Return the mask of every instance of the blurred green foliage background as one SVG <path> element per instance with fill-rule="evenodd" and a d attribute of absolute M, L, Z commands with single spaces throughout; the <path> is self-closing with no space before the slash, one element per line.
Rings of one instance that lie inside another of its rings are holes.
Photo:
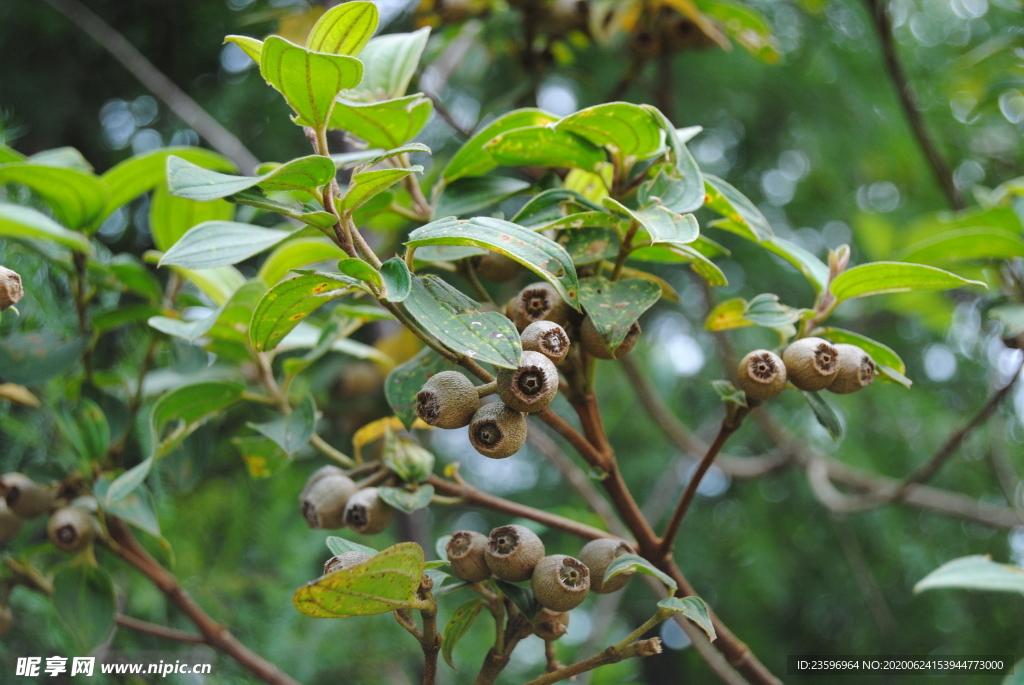
<path fill-rule="evenodd" d="M 591 40 L 579 27 L 536 35 L 532 60 L 522 60 L 523 14 L 501 3 L 466 2 L 464 16 L 452 17 L 452 7 L 380 2 L 387 32 L 436 23 L 419 82 L 463 129 L 516 106 L 537 105 L 561 115 L 614 97 L 661 106 L 678 126 L 705 127 L 689 146 L 704 170 L 724 177 L 756 202 L 778 233 L 824 258 L 827 249 L 850 242 L 855 262 L 891 258 L 911 241 L 914 226 L 949 208 L 901 109 L 865 5 L 855 0 L 749 1 L 772 29 L 754 53 L 685 37 L 669 58 L 643 59 L 647 38 L 619 30 L 606 41 Z M 897 504 L 837 519 L 815 499 L 802 470 L 794 467 L 744 481 L 712 469 L 677 544 L 677 559 L 698 590 L 769 668 L 793 684 L 846 680 L 784 675 L 788 654 L 1024 654 L 1024 599 L 1010 595 L 956 592 L 911 593 L 915 582 L 946 560 L 973 553 L 1024 564 L 1024 529 L 997 529 Z M 290 603 L 294 588 L 317 576 L 327 556 L 324 531 L 308 531 L 295 502 L 306 476 L 323 462 L 314 452 L 269 479 L 253 479 L 225 435 L 252 417 L 235 408 L 218 424 L 202 428 L 160 467 L 154 486 L 168 550 L 151 545 L 203 607 L 247 644 L 304 683 L 415 683 L 420 649 L 389 616 L 319 621 L 299 614 Z M 797 396 L 785 396 L 771 409 L 795 436 L 849 464 L 898 479 L 923 462 L 1015 367 L 1020 353 L 1005 349 L 975 295 L 902 295 L 843 305 L 836 322 L 888 344 L 905 359 L 914 389 L 877 383 L 869 391 L 833 399 L 847 432 L 838 443 L 826 435 Z M 76 146 L 101 172 L 134 152 L 170 144 L 198 144 L 200 139 L 95 42 L 43 1 L 9 0 L 0 3 L 0 140 L 27 154 L 65 145 Z M 1020 3 L 1015 0 L 895 0 L 889 3 L 898 49 L 923 117 L 969 205 L 975 185 L 992 186 L 1021 175 L 1024 61 Z M 218 0 L 185 2 L 90 0 L 86 3 L 264 160 L 285 160 L 309 151 L 284 102 L 224 35 L 299 31 L 318 8 L 284 0 Z M 677 416 L 704 440 L 712 438 L 723 410 L 708 381 L 727 377 L 714 336 L 703 330 L 706 292 L 688 270 L 663 266 L 656 271 L 680 292 L 680 304 L 660 303 L 644 320 L 645 335 L 634 354 Z M 600 368 L 598 387 L 605 421 L 627 480 L 656 522 L 679 490 L 691 463 L 639 408 L 635 392 L 617 364 Z M 492 463 L 471 452 L 461 430 L 422 435 L 443 463 L 459 462 L 468 481 L 505 497 L 593 524 L 596 518 L 543 457 L 529 448 L 510 459 Z M 1018 480 L 1024 468 L 1024 392 L 1018 390 L 964 446 L 933 483 L 989 503 L 1024 508 L 1020 493 L 1001 486 L 989 462 L 993 449 L 1010 458 Z M 334 354 L 312 375 L 326 437 L 344 449 L 359 426 L 388 412 L 381 385 L 386 369 Z M 50 418 L 3 401 L 0 405 L 0 472 L 19 470 L 41 478 L 60 475 L 72 460 Z M 20 318 L 4 316 L 0 331 L 72 331 L 76 324 L 61 278 L 24 246 L 0 246 L 0 261 L 23 274 L 26 292 Z M 712 302 L 773 291 L 792 306 L 811 306 L 814 293 L 792 268 L 719 230 L 710 234 L 734 252 L 720 263 L 731 284 L 711 293 Z M 612 617 L 614 599 L 592 597 L 576 612 L 558 652 L 565 663 L 608 645 L 649 616 L 654 604 L 646 586 L 634 580 Z M 19 587 L 12 597 L 16 625 L 0 642 L 0 681 L 11 682 L 16 656 L 77 653 L 48 601 Z M 591 675 L 591 683 L 714 682 L 714 677 L 674 624 L 666 623 L 664 655 L 603 668 Z M 507 521 L 492 513 L 437 506 L 402 519 L 382 536 L 357 540 L 380 549 L 401 539 L 421 540 L 431 557 L 434 538 L 460 528 L 486 530 Z M 209 683 L 251 682 L 249 674 L 205 647 L 190 648 L 120 629 L 107 647 L 128 660 L 215 660 Z M 117 575 L 122 613 L 189 630 L 190 626 L 149 583 L 113 559 L 104 559 Z M 140 254 L 151 247 L 144 197 L 100 231 L 110 249 Z M 146 337 L 129 329 L 98 350 L 98 366 L 130 378 L 136 373 Z M 470 632 L 455 652 L 459 673 L 442 666 L 441 682 L 468 683 L 492 640 L 489 626 Z M 420 137 L 435 153 L 416 160 L 436 172 L 462 138 L 436 113 Z M 207 365 L 207 353 L 177 342 L 161 346 L 157 366 L 183 375 Z M 517 650 L 503 682 L 523 682 L 541 671 L 543 644 L 531 637 Z M 756 456 L 773 445 L 750 420 L 727 451 Z M 726 334 L 736 351 L 774 343 L 770 331 L 750 328 Z M 360 333 L 400 359 L 410 352 L 386 325 Z M 553 530 L 545 535 L 549 551 L 575 554 L 580 542 Z M 18 540 L 44 542 L 44 524 L 33 522 Z M 59 401 L 66 389 L 54 381 L 40 390 L 44 400 Z M 934 682 L 991 683 L 991 676 L 946 676 Z M 442 602 L 442 620 L 459 602 Z M 616 3 L 592 3 L 592 14 Z"/>

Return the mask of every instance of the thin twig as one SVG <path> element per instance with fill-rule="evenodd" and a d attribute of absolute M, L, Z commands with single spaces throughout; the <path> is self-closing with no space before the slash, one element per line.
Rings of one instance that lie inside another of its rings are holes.
<path fill-rule="evenodd" d="M 526 685 L 548 685 L 568 679 L 574 676 L 608 664 L 616 663 L 629 658 L 639 658 L 658 654 L 662 651 L 660 638 L 651 638 L 635 642 L 618 651 L 611 647 L 592 657 L 572 665 L 547 674 L 539 678 L 529 681 Z"/>
<path fill-rule="evenodd" d="M 175 629 L 141 620 L 118 613 L 115 620 L 118 625 L 129 629 L 175 641 L 199 644 L 207 644 L 207 639 L 201 635 Z"/>
<path fill-rule="evenodd" d="M 313 433 L 310 438 L 310 444 L 324 455 L 332 459 L 342 465 L 351 468 L 357 464 L 354 460 L 332 446 L 317 433 Z"/>
<path fill-rule="evenodd" d="M 230 159 L 247 174 L 257 166 L 260 161 L 244 146 L 240 140 L 218 122 L 187 94 L 158 69 L 121 34 L 88 8 L 76 0 L 45 0 L 48 4 L 67 18 L 95 40 L 180 118 L 210 144 L 216 150 Z"/>
<path fill-rule="evenodd" d="M 887 4 L 881 0 L 865 0 L 868 9 L 876 29 L 882 48 L 886 69 L 896 91 L 906 119 L 915 137 L 950 205 L 955 209 L 963 209 L 965 205 L 953 179 L 949 165 L 938 150 L 929 133 L 915 101 L 907 78 L 900 61 L 890 19 L 888 15 Z"/>

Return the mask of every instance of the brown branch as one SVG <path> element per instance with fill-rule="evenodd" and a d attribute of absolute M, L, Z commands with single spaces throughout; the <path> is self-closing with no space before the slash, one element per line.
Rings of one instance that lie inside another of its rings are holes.
<path fill-rule="evenodd" d="M 253 652 L 235 638 L 229 630 L 215 621 L 198 606 L 173 575 L 161 566 L 136 540 L 124 522 L 109 515 L 106 520 L 110 537 L 104 541 L 109 549 L 145 575 L 165 596 L 194 623 L 207 644 L 231 657 L 261 680 L 271 685 L 301 685 L 276 666 Z"/>
<path fill-rule="evenodd" d="M 965 205 L 961 196 L 955 185 L 949 165 L 938 150 L 927 130 L 926 125 L 914 99 L 909 82 L 900 61 L 890 19 L 887 10 L 887 3 L 880 0 L 865 0 L 867 6 L 880 40 L 887 72 L 899 97 L 900 104 L 909 125 L 935 177 L 943 191 L 950 205 L 955 209 L 963 209 Z"/>
<path fill-rule="evenodd" d="M 129 629 L 175 641 L 199 644 L 207 644 L 207 639 L 201 635 L 167 627 L 141 620 L 118 613 L 115 620 L 118 625 Z"/>
<path fill-rule="evenodd" d="M 903 481 L 894 495 L 894 499 L 900 499 L 911 485 L 924 483 L 933 477 L 960 446 L 971 431 L 985 422 L 997 408 L 1013 387 L 1024 368 L 1024 360 L 1022 360 L 1012 378 L 1001 388 L 993 394 L 971 419 L 968 423 L 953 433 L 929 460 L 910 473 Z"/>
<path fill-rule="evenodd" d="M 259 164 L 259 160 L 244 146 L 240 140 L 218 122 L 187 94 L 158 69 L 121 34 L 96 14 L 76 0 L 45 0 L 48 4 L 67 18 L 95 40 L 182 120 L 210 143 L 213 148 L 233 161 L 244 172 L 249 173 Z"/>
<path fill-rule="evenodd" d="M 568 679 L 585 672 L 593 670 L 601 666 L 616 663 L 629 658 L 640 658 L 661 653 L 661 641 L 658 637 L 634 642 L 619 651 L 611 647 L 594 656 L 567 667 L 546 674 L 536 679 L 530 681 L 525 685 L 548 685 Z"/>
<path fill-rule="evenodd" d="M 728 439 L 735 431 L 737 427 L 727 420 L 724 420 L 717 436 L 691 477 L 668 523 L 660 548 L 663 554 L 669 554 L 673 548 L 674 542 L 684 518 L 696 494 L 703 477 Z"/>

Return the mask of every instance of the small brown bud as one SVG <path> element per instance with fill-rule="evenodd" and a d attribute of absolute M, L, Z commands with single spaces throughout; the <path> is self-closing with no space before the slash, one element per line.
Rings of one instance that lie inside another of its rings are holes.
<path fill-rule="evenodd" d="M 538 611 L 533 623 L 534 634 L 546 641 L 551 641 L 556 640 L 565 635 L 568 629 L 570 618 L 569 612 L 557 612 L 541 607 Z"/>
<path fill-rule="evenodd" d="M 779 395 L 785 388 L 787 380 L 786 368 L 781 358 L 769 350 L 759 349 L 748 353 L 740 362 L 737 369 L 737 383 L 751 400 L 765 401 Z"/>
<path fill-rule="evenodd" d="M 97 525 L 92 515 L 84 509 L 74 506 L 59 508 L 50 518 L 47 529 L 50 540 L 56 546 L 63 551 L 72 552 L 80 550 L 90 543 L 95 538 Z"/>
<path fill-rule="evenodd" d="M 341 472 L 325 471 L 336 467 L 324 467 L 312 475 L 299 498 L 301 511 L 311 529 L 338 529 L 345 527 L 345 506 L 358 489 L 355 483 Z"/>
<path fill-rule="evenodd" d="M 536 565 L 531 580 L 531 585 L 537 601 L 543 606 L 553 611 L 568 611 L 578 606 L 587 596 L 590 586 L 590 570 L 580 561 L 567 555 L 553 555 L 542 558 Z"/>
<path fill-rule="evenodd" d="M 821 338 L 811 337 L 798 340 L 789 345 L 782 355 L 788 380 L 799 389 L 807 391 L 816 391 L 828 387 L 834 380 L 839 370 L 838 352 L 832 344 Z"/>
<path fill-rule="evenodd" d="M 599 594 L 605 594 L 617 591 L 626 585 L 634 572 L 630 571 L 619 574 L 605 585 L 604 577 L 608 568 L 615 559 L 627 554 L 635 554 L 635 550 L 624 541 L 605 538 L 593 540 L 585 545 L 581 550 L 579 556 L 580 561 L 590 570 L 590 589 Z"/>
<path fill-rule="evenodd" d="M 522 271 L 522 266 L 511 258 L 496 252 L 488 251 L 487 253 L 474 259 L 474 267 L 478 275 L 488 280 L 498 283 L 504 283 L 512 280 Z"/>
<path fill-rule="evenodd" d="M 605 345 L 604 340 L 588 315 L 583 321 L 580 328 L 581 345 L 588 354 L 599 359 L 609 360 L 619 358 L 629 353 L 633 348 L 641 333 L 641 328 L 638 321 L 633 322 L 622 343 L 612 353 Z"/>
<path fill-rule="evenodd" d="M 0 499 L 0 542 L 9 540 L 16 536 L 24 521 L 9 507 L 4 499 Z"/>
<path fill-rule="evenodd" d="M 6 491 L 6 501 L 8 506 L 19 516 L 26 519 L 41 515 L 50 511 L 55 507 L 54 496 L 50 488 L 34 481 L 21 473 L 14 472 L 5 474 L 0 480 Z"/>
<path fill-rule="evenodd" d="M 835 347 L 838 353 L 839 371 L 835 379 L 827 390 L 839 394 L 847 394 L 855 392 L 872 384 L 876 373 L 876 365 L 870 356 L 856 345 L 848 344 L 836 344 Z"/>
<path fill-rule="evenodd" d="M 459 428 L 468 425 L 479 405 L 479 395 L 473 383 L 464 375 L 456 371 L 442 371 L 431 377 L 417 395 L 416 411 L 419 417 L 430 425 L 447 429 Z"/>
<path fill-rule="evenodd" d="M 543 320 L 552 321 L 564 327 L 569 323 L 571 308 L 550 284 L 542 281 L 525 287 L 511 303 L 511 319 L 519 331 L 523 331 L 527 326 L 536 321 Z"/>
<path fill-rule="evenodd" d="M 551 402 L 557 393 L 559 383 L 557 370 L 551 360 L 539 352 L 526 351 L 522 353 L 519 367 L 515 369 L 499 368 L 497 374 L 497 389 L 499 397 L 510 409 L 525 413 L 533 413 L 544 410 Z"/>
<path fill-rule="evenodd" d="M 375 487 L 370 487 L 360 490 L 350 498 L 345 510 L 345 523 L 358 533 L 369 535 L 380 533 L 388 527 L 391 521 L 393 513 L 392 507 L 379 497 L 379 490 Z"/>
<path fill-rule="evenodd" d="M 480 582 L 490 577 L 491 572 L 486 560 L 486 553 L 488 538 L 482 534 L 474 531 L 458 531 L 452 535 L 446 546 L 446 551 L 453 574 L 461 580 L 472 583 Z"/>
<path fill-rule="evenodd" d="M 349 551 L 332 557 L 328 559 L 324 566 L 323 575 L 327 575 L 331 573 L 349 568 L 369 560 L 371 556 L 361 551 Z"/>
<path fill-rule="evenodd" d="M 520 525 L 507 525 L 491 530 L 486 551 L 486 562 L 492 573 L 500 579 L 512 582 L 520 582 L 530 579 L 535 566 L 544 556 L 544 544 L 532 530 Z"/>
<path fill-rule="evenodd" d="M 0 311 L 6 310 L 21 300 L 24 294 L 21 277 L 18 273 L 5 267 L 0 266 Z"/>
<path fill-rule="evenodd" d="M 543 354 L 551 360 L 554 364 L 558 364 L 566 355 L 570 347 L 570 340 L 565 330 L 559 324 L 548 321 L 539 321 L 532 323 L 523 330 L 521 335 L 522 349 L 526 351 L 534 351 Z"/>
<path fill-rule="evenodd" d="M 472 445 L 482 455 L 496 459 L 506 458 L 519 451 L 524 445 L 527 434 L 527 427 L 525 415 L 508 407 L 501 401 L 481 406 L 474 415 L 469 430 L 469 437 Z"/>

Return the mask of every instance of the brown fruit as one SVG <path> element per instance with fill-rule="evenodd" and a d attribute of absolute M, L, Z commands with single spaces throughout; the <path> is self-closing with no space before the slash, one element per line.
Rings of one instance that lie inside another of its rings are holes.
<path fill-rule="evenodd" d="M 839 394 L 847 394 L 855 392 L 872 384 L 876 373 L 876 365 L 870 356 L 859 347 L 851 344 L 836 344 L 835 347 L 838 353 L 839 370 L 834 381 L 828 387 L 829 391 Z"/>
<path fill-rule="evenodd" d="M 557 370 L 551 360 L 539 352 L 527 351 L 522 353 L 519 367 L 515 369 L 499 368 L 497 374 L 497 393 L 507 407 L 518 412 L 533 413 L 544 410 L 551 402 L 557 393 L 559 382 Z"/>
<path fill-rule="evenodd" d="M 513 259 L 499 253 L 488 251 L 487 253 L 478 257 L 474 261 L 474 267 L 478 275 L 493 282 L 502 283 L 508 282 L 514 279 L 522 269 L 521 265 Z"/>
<path fill-rule="evenodd" d="M 634 346 L 641 333 L 641 328 L 638 321 L 633 322 L 622 343 L 612 353 L 605 345 L 604 340 L 588 315 L 583 321 L 580 328 L 581 345 L 588 354 L 599 359 L 609 360 L 619 358 L 630 352 Z"/>
<path fill-rule="evenodd" d="M 324 566 L 323 575 L 327 575 L 362 563 L 370 559 L 372 556 L 361 551 L 349 551 L 328 559 Z"/>
<path fill-rule="evenodd" d="M 544 544 L 534 532 L 523 526 L 514 524 L 496 528 L 491 531 L 486 550 L 486 562 L 491 571 L 497 578 L 511 582 L 520 582 L 530 579 L 536 565 L 544 556 Z"/>
<path fill-rule="evenodd" d="M 56 546 L 63 551 L 72 552 L 80 550 L 90 543 L 95 538 L 97 525 L 91 513 L 79 507 L 69 506 L 58 509 L 50 518 L 47 529 L 50 540 Z"/>
<path fill-rule="evenodd" d="M 496 459 L 506 458 L 519 451 L 525 443 L 527 432 L 525 415 L 508 407 L 501 401 L 481 406 L 474 415 L 469 430 L 469 437 L 472 445 L 482 455 Z"/>
<path fill-rule="evenodd" d="M 785 388 L 787 380 L 786 368 L 781 358 L 769 350 L 759 349 L 748 353 L 740 362 L 737 369 L 737 376 L 738 384 L 750 399 L 760 401 L 768 400 L 780 394 Z"/>
<path fill-rule="evenodd" d="M 541 281 L 530 285 L 522 290 L 510 304 L 510 317 L 518 330 L 522 331 L 533 322 L 543 320 L 552 321 L 564 327 L 568 324 L 572 309 L 549 283 Z"/>
<path fill-rule="evenodd" d="M 480 582 L 490 577 L 491 572 L 486 560 L 486 550 L 488 542 L 488 538 L 482 534 L 474 531 L 458 531 L 452 535 L 446 546 L 446 551 L 453 574 L 461 580 L 472 583 Z"/>
<path fill-rule="evenodd" d="M 473 383 L 464 375 L 456 371 L 442 371 L 431 377 L 417 395 L 416 411 L 419 417 L 430 425 L 447 429 L 459 428 L 468 425 L 479 405 L 479 395 Z"/>
<path fill-rule="evenodd" d="M 5 267 L 0 266 L 0 311 L 6 310 L 21 300 L 24 294 L 21 277 L 18 273 Z"/>
<path fill-rule="evenodd" d="M 349 500 L 358 490 L 357 485 L 341 472 L 325 471 L 336 467 L 324 467 L 312 475 L 299 498 L 301 511 L 311 529 L 339 529 L 345 526 L 345 509 Z"/>
<path fill-rule="evenodd" d="M 800 390 L 815 391 L 826 388 L 834 381 L 839 370 L 838 352 L 832 344 L 821 338 L 811 337 L 798 340 L 789 345 L 782 355 L 788 380 Z"/>
<path fill-rule="evenodd" d="M 0 480 L 6 491 L 6 501 L 8 506 L 19 516 L 26 519 L 41 515 L 50 511 L 55 507 L 53 492 L 47 487 L 34 481 L 21 473 L 13 472 L 5 474 Z"/>
<path fill-rule="evenodd" d="M 588 596 L 590 585 L 590 570 L 580 561 L 567 555 L 551 555 L 540 560 L 535 567 L 531 580 L 531 586 L 538 602 L 543 606 L 553 611 L 568 611 L 578 606 Z"/>
<path fill-rule="evenodd" d="M 362 534 L 371 535 L 381 532 L 389 526 L 393 513 L 392 507 L 379 497 L 379 490 L 375 487 L 370 487 L 360 490 L 350 498 L 345 510 L 345 523 L 355 531 Z"/>
<path fill-rule="evenodd" d="M 523 330 L 521 336 L 522 350 L 538 352 L 549 358 L 554 364 L 558 364 L 565 356 L 569 350 L 571 344 L 568 334 L 559 324 L 549 321 L 539 321 L 532 323 Z"/>
<path fill-rule="evenodd" d="M 607 569 L 615 559 L 627 554 L 635 554 L 635 550 L 624 541 L 605 538 L 591 541 L 582 548 L 579 555 L 579 559 L 590 571 L 590 589 L 599 594 L 605 594 L 617 591 L 626 585 L 634 571 L 629 571 L 616 576 L 606 584 L 604 578 Z"/>
<path fill-rule="evenodd" d="M 556 640 L 563 636 L 567 632 L 569 624 L 570 616 L 569 612 L 555 612 L 543 607 L 538 610 L 533 623 L 534 634 L 546 641 L 551 641 Z"/>
<path fill-rule="evenodd" d="M 22 526 L 23 520 L 9 508 L 4 499 L 0 499 L 0 542 L 9 540 L 16 536 Z"/>

